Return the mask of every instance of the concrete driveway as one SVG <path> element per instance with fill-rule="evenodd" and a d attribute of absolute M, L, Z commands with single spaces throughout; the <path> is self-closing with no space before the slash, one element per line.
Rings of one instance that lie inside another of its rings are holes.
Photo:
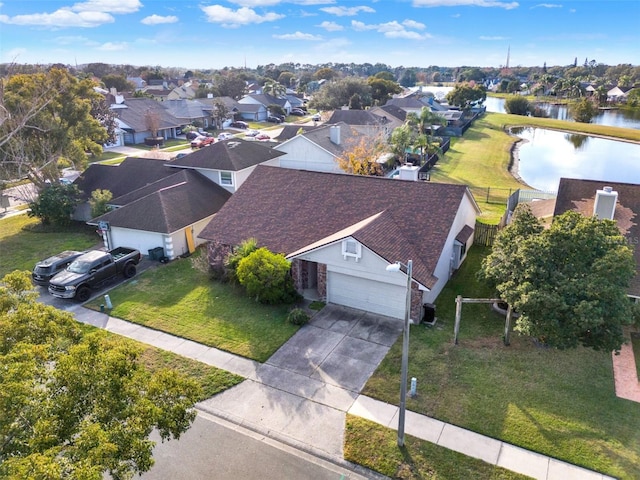
<path fill-rule="evenodd" d="M 240 384 L 198 404 L 198 408 L 312 453 L 337 460 L 343 458 L 344 429 L 346 413 L 357 399 L 360 391 L 402 331 L 402 321 L 339 306 L 327 305 L 318 313 L 287 342 L 265 364 L 257 364 L 254 371 Z"/>
<path fill-rule="evenodd" d="M 309 324 L 302 328 L 265 363 L 280 368 L 348 390 L 359 393 L 402 331 L 402 321 L 336 305 L 327 305 L 313 317 Z"/>

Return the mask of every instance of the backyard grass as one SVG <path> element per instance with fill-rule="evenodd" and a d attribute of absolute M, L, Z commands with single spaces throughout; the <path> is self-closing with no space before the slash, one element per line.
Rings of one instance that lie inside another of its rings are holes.
<path fill-rule="evenodd" d="M 65 250 L 85 250 L 99 243 L 100 239 L 95 232 L 95 228 L 91 228 L 83 224 L 75 224 L 67 229 L 53 228 L 46 229 L 41 227 L 39 219 L 30 217 L 25 213 L 0 220 L 0 278 L 15 270 L 26 270 L 31 271 L 36 262 Z"/>
<path fill-rule="evenodd" d="M 455 313 L 455 296 L 485 298 L 493 296 L 491 291 L 477 281 L 475 275 L 482 259 L 490 250 L 474 246 L 463 265 L 437 299 L 437 323 L 435 327 L 412 326 L 409 359 L 409 377 L 417 377 L 418 395 L 407 400 L 408 409 L 535 451 L 623 479 L 640 479 L 640 404 L 617 398 L 614 389 L 611 354 L 582 348 L 564 351 L 538 347 L 529 339 L 513 334 L 510 348 L 502 344 L 504 317 L 494 312 L 485 304 L 464 304 L 458 346 L 452 344 Z M 394 404 L 398 403 L 401 355 L 401 343 L 399 339 L 366 385 L 363 394 Z M 366 451 L 357 455 L 365 458 Z"/>
<path fill-rule="evenodd" d="M 265 361 L 300 328 L 290 324 L 286 320 L 290 306 L 266 306 L 249 299 L 241 287 L 209 280 L 206 275 L 193 268 L 190 259 L 179 259 L 168 264 L 143 273 L 133 280 L 110 291 L 109 295 L 114 307 L 111 312 L 113 316 L 169 333 L 261 362 Z M 86 305 L 97 310 L 102 302 L 98 299 Z"/>
<path fill-rule="evenodd" d="M 410 480 L 436 479 L 441 480 L 479 479 L 488 480 L 522 480 L 531 478 L 464 455 L 426 441 L 405 435 L 405 449 L 398 448 L 396 431 L 358 417 L 347 415 L 345 431 L 345 441 L 344 456 L 346 460 L 368 467 L 389 477 Z"/>

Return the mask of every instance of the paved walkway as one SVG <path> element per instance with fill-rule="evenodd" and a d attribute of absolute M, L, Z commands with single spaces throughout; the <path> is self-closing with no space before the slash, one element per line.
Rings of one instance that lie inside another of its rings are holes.
<path fill-rule="evenodd" d="M 187 340 L 111 317 L 107 314 L 77 306 L 70 309 L 79 321 L 182 355 L 245 377 L 246 381 L 197 405 L 198 409 L 211 413 L 295 447 L 339 464 L 345 464 L 342 451 L 344 426 L 347 413 L 365 418 L 392 429 L 397 429 L 398 407 L 361 395 L 355 391 L 324 382 L 322 378 L 314 378 L 268 363 L 263 364 Z M 603 480 L 611 477 L 508 444 L 504 442 L 412 412 L 407 410 L 405 429 L 407 434 L 484 461 L 541 480 Z"/>
<path fill-rule="evenodd" d="M 623 345 L 618 355 L 612 353 L 614 379 L 616 395 L 621 398 L 637 402 L 640 402 L 640 382 L 638 378 L 638 374 L 632 344 L 628 343 Z"/>

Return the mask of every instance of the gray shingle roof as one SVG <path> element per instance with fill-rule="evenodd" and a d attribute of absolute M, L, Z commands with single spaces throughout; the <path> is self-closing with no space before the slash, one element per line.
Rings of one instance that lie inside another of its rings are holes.
<path fill-rule="evenodd" d="M 332 154 L 337 157 L 341 156 L 345 150 L 350 148 L 364 136 L 344 122 L 340 122 L 334 125 L 340 127 L 340 143 L 337 144 L 331 141 L 330 134 L 330 129 L 332 125 L 325 124 L 316 129 L 310 130 L 304 133 L 303 136 Z"/>
<path fill-rule="evenodd" d="M 250 176 L 201 233 L 200 238 L 229 245 L 237 245 L 251 237 L 255 237 L 259 244 L 275 252 L 290 254 L 365 220 L 377 216 L 364 226 L 352 233 L 353 237 L 390 262 L 412 258 L 414 262 L 414 278 L 427 287 L 433 286 L 435 269 L 453 221 L 464 196 L 469 194 L 466 186 L 395 180 L 384 178 L 314 172 L 263 166 L 258 166 Z"/>
<path fill-rule="evenodd" d="M 326 123 L 333 124 L 343 122 L 349 125 L 383 125 L 387 122 L 381 117 L 377 116 L 366 110 L 335 110 L 329 119 Z"/>
<path fill-rule="evenodd" d="M 284 155 L 284 153 L 273 149 L 261 142 L 255 141 L 249 141 L 234 138 L 229 140 L 216 142 L 213 144 L 195 151 L 184 157 L 172 161 L 167 164 L 176 167 L 207 169 L 230 171 L 239 171 L 259 164 L 278 157 Z"/>
<path fill-rule="evenodd" d="M 147 123 L 147 113 L 151 112 L 157 115 L 159 119 L 160 129 L 170 128 L 179 126 L 184 123 L 179 120 L 175 117 L 159 102 L 155 100 L 147 98 L 127 98 L 125 103 L 114 110 L 117 117 L 123 122 L 137 132 L 144 132 L 149 130 Z"/>
<path fill-rule="evenodd" d="M 322 126 L 304 125 L 285 125 L 282 130 L 276 138 L 275 136 L 275 140 L 282 142 L 290 139 L 296 136 L 301 129 L 303 133 L 311 131 L 315 129 L 322 128 Z"/>
<path fill-rule="evenodd" d="M 182 229 L 214 214 L 222 207 L 232 194 L 223 188 L 210 181 L 200 174 L 192 171 L 182 171 L 172 176 L 173 181 L 170 185 L 147 194 L 143 195 L 122 207 L 111 211 L 90 221 L 91 224 L 96 224 L 100 221 L 108 221 L 112 227 L 121 227 L 137 230 L 169 234 Z"/>
<path fill-rule="evenodd" d="M 595 201 L 596 191 L 608 185 L 619 194 L 614 217 L 622 234 L 628 241 L 629 245 L 633 248 L 637 269 L 637 274 L 632 280 L 628 293 L 634 296 L 640 296 L 640 246 L 638 245 L 640 237 L 640 225 L 637 219 L 640 218 L 640 185 L 634 184 L 593 180 L 588 180 L 561 178 L 559 184 L 554 213 L 554 217 L 570 210 L 575 210 L 586 216 L 592 216 Z"/>
<path fill-rule="evenodd" d="M 175 173 L 175 170 L 165 165 L 165 161 L 156 159 L 127 157 L 119 166 L 108 166 L 96 164 L 90 165 L 74 182 L 83 193 L 82 198 L 87 199 L 91 198 L 91 192 L 97 189 L 109 190 L 115 198 L 152 183 Z"/>

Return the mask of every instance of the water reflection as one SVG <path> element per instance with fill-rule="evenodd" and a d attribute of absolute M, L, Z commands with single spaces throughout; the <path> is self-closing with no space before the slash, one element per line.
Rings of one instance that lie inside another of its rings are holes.
<path fill-rule="evenodd" d="M 509 132 L 525 140 L 519 143 L 515 153 L 517 172 L 524 182 L 534 188 L 549 191 L 557 191 L 559 179 L 563 177 L 630 183 L 640 183 L 640 145 L 619 141 L 530 127 L 511 128 Z"/>
<path fill-rule="evenodd" d="M 576 150 L 581 150 L 584 146 L 585 148 L 589 139 L 587 135 L 568 133 L 563 137 L 573 145 Z"/>

